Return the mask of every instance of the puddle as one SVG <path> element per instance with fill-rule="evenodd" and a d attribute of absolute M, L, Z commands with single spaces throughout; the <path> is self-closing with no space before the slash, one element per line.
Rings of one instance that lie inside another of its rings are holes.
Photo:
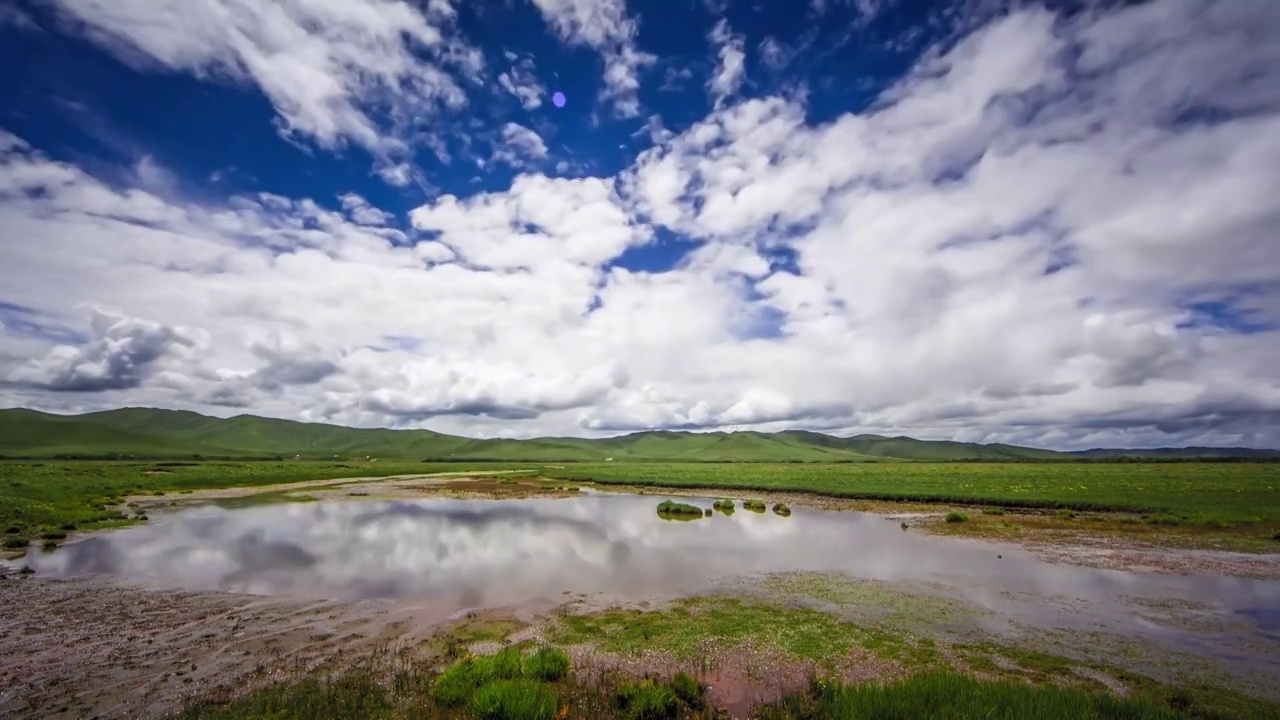
<path fill-rule="evenodd" d="M 732 580 L 778 572 L 833 572 L 922 588 L 986 609 L 984 630 L 1002 630 L 1016 625 L 1140 636 L 1180 650 L 1280 672 L 1274 609 L 1280 607 L 1280 582 L 1213 576 L 1168 576 L 1045 563 L 1031 554 L 974 541 L 942 538 L 905 530 L 882 516 L 796 507 L 790 517 L 741 511 L 676 522 L 658 517 L 656 506 L 665 496 L 586 493 L 570 499 L 377 501 L 365 500 L 292 503 L 233 509 L 205 506 L 154 517 L 150 524 L 90 537 L 30 559 L 40 576 L 108 575 L 121 582 L 154 587 L 338 599 L 409 598 L 428 601 L 443 610 L 514 606 L 553 606 L 571 596 L 588 595 L 602 602 L 636 602 L 712 591 Z M 1212 608 L 1223 621 L 1210 632 L 1134 612 L 1134 599 L 1168 600 Z M 675 498 L 707 510 L 713 501 Z"/>

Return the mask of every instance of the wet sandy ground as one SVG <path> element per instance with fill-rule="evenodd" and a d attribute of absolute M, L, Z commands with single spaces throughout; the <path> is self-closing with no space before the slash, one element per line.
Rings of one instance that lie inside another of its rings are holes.
<path fill-rule="evenodd" d="M 125 588 L 94 578 L 62 580 L 9 573 L 0 579 L 0 666 L 0 717 L 76 718 L 163 715 L 178 708 L 186 698 L 228 688 L 237 688 L 334 666 L 348 658 L 394 644 L 412 644 L 430 637 L 447 618 L 427 606 L 406 601 L 345 603 L 326 601 L 281 600 L 245 595 Z"/>

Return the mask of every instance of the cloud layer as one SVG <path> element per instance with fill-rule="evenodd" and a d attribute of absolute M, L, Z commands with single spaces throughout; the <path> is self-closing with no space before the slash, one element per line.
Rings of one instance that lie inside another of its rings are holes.
<path fill-rule="evenodd" d="M 1280 446 L 1280 216 L 1280 32 L 1280 9 L 1269 3 L 1162 0 L 1064 18 L 1036 8 L 1010 13 L 929 54 L 864 110 L 813 123 L 802 92 L 735 99 L 744 79 L 744 40 L 720 24 L 710 37 L 717 66 L 706 82 L 714 110 L 679 133 L 664 133 L 617 176 L 561 178 L 539 172 L 553 154 L 537 131 L 502 123 L 493 159 L 523 171 L 502 189 L 433 197 L 401 219 L 357 195 L 310 199 L 257 193 L 214 202 L 110 182 L 0 135 L 0 229 L 2 262 L 0 400 L 66 410 L 130 403 L 249 411 L 362 425 L 417 425 L 477 435 L 593 434 L 645 428 L 817 428 L 1070 447 L 1184 443 Z M 137 3 L 68 3 L 65 10 L 115 51 L 180 69 L 259 84 L 288 129 L 324 146 L 344 141 L 389 148 L 372 114 L 464 102 L 452 73 L 481 60 L 451 28 L 447 4 L 289 2 L 243 26 L 215 12 L 220 2 L 157 13 L 152 35 L 138 34 Z M 648 62 L 635 43 L 636 21 L 620 3 L 538 0 L 538 8 L 556 35 L 605 57 L 605 96 L 622 115 L 638 111 L 639 70 Z M 300 75 L 318 82 L 273 86 L 277 46 L 293 48 L 322 43 Z M 692 248 L 670 267 L 643 272 L 627 259 L 668 236 Z M 514 64 L 506 87 L 528 109 L 534 97 L 531 64 Z"/>

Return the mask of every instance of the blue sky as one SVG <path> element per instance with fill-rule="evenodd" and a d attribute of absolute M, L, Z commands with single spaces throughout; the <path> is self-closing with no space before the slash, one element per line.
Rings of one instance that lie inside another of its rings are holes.
<path fill-rule="evenodd" d="M 829 0 L 807 4 L 706 0 L 512 0 L 469 4 L 447 0 L 20 0 L 0 11 L 0 323 L 0 402 L 70 412 L 136 404 L 491 436 L 600 435 L 649 428 L 867 431 L 1051 446 L 1280 444 L 1280 258 L 1274 200 L 1280 157 L 1280 12 L 1265 2 L 1028 3 Z"/>

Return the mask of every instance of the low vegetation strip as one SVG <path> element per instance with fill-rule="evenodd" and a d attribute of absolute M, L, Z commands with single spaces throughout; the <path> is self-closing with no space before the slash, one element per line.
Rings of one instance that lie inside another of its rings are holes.
<path fill-rule="evenodd" d="M 756 716 L 762 720 L 789 720 L 795 718 L 906 720 L 921 718 L 943 718 L 955 720 L 1177 720 L 1181 718 L 1234 717 L 1225 713 L 1207 716 L 1173 704 L 1161 704 L 1147 697 L 1123 697 L 1075 688 L 1031 685 L 1017 680 L 984 681 L 950 672 L 937 672 L 916 675 L 885 686 L 870 684 L 845 685 L 838 683 L 814 682 L 808 694 L 789 697 L 758 710 Z M 1254 716 L 1262 719 L 1279 717 L 1273 712 Z"/>
<path fill-rule="evenodd" d="M 688 671 L 636 679 L 617 672 L 578 673 L 570 669 L 564 652 L 550 647 L 539 651 L 564 657 L 565 673 L 545 678 L 528 671 L 537 654 L 527 658 L 514 646 L 490 656 L 467 656 L 440 670 L 428 660 L 365 662 L 343 675 L 274 684 L 237 699 L 200 698 L 189 704 L 175 720 L 234 720 L 269 717 L 273 719 L 394 720 L 441 718 L 465 720 L 660 720 L 728 718 L 708 697 L 704 686 Z M 1189 692 L 1162 688 L 1123 698 L 1104 690 L 1031 683 L 1010 679 L 980 679 L 948 670 L 927 670 L 887 684 L 869 683 L 850 684 L 813 678 L 807 690 L 752 708 L 751 717 L 761 720 L 825 719 L 916 720 L 921 717 L 966 720 L 1231 720 L 1280 718 L 1275 706 L 1251 700 L 1240 706 L 1209 708 Z"/>
<path fill-rule="evenodd" d="M 623 484 L 765 492 L 804 492 L 856 499 L 1099 511 L 1111 510 L 1166 515 L 1179 522 L 1228 526 L 1261 525 L 1280 527 L 1280 464 L 1170 463 L 1061 464 L 1027 463 L 835 464 L 729 463 L 585 463 L 541 468 L 541 473 L 557 479 L 589 480 L 605 484 Z"/>
<path fill-rule="evenodd" d="M 322 479 L 454 472 L 478 469 L 475 464 L 336 462 L 287 461 L 283 462 L 140 462 L 90 461 L 10 462 L 0 462 L 0 528 L 5 529 L 5 543 L 22 548 L 26 541 L 60 529 L 95 529 L 129 521 L 119 510 L 126 495 L 158 495 L 208 489 L 261 486 Z M 481 470 L 517 469 L 521 466 L 484 465 Z"/>

